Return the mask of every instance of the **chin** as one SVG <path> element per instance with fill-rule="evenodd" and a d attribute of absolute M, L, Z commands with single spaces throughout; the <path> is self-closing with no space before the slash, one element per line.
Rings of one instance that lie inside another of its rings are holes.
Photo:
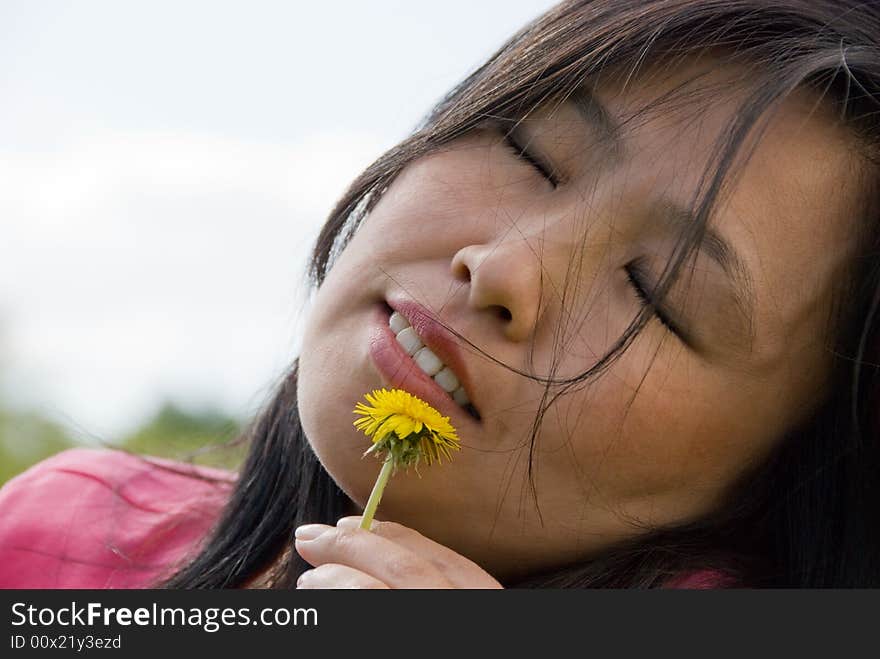
<path fill-rule="evenodd" d="M 307 441 L 323 467 L 342 491 L 359 507 L 364 507 L 380 467 L 377 460 L 362 457 L 363 453 L 369 446 L 369 440 L 352 425 L 356 417 L 352 412 L 357 398 L 352 398 L 350 404 L 341 404 L 352 388 L 350 381 L 344 388 L 345 392 L 340 393 L 340 388 L 328 387 L 333 391 L 323 391 L 320 383 L 309 377 L 310 372 L 309 366 L 301 362 L 297 390 L 300 419 Z"/>

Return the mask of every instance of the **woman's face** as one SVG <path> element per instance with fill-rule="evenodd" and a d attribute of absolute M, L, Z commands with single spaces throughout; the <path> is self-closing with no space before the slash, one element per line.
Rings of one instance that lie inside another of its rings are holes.
<path fill-rule="evenodd" d="M 451 463 L 396 475 L 386 491 L 378 516 L 405 524 L 475 560 L 498 577 L 511 576 L 584 558 L 650 526 L 685 521 L 713 509 L 732 482 L 810 411 L 821 397 L 830 355 L 824 336 L 832 286 L 850 251 L 854 164 L 846 137 L 807 96 L 793 95 L 774 116 L 752 157 L 709 223 L 728 248 L 724 260 L 719 242 L 708 239 L 671 288 L 664 311 L 688 337 L 671 332 L 654 316 L 625 352 L 595 380 L 561 395 L 544 415 L 534 445 L 529 442 L 533 422 L 546 399 L 543 384 L 510 370 L 565 379 L 588 370 L 607 352 L 639 311 L 641 303 L 627 275 L 637 260 L 644 290 L 655 286 L 679 232 L 674 206 L 687 206 L 709 162 L 712 145 L 735 113 L 736 96 L 704 95 L 700 112 L 688 107 L 646 113 L 622 127 L 626 116 L 697 72 L 696 64 L 661 82 L 635 84 L 625 93 L 592 89 L 606 117 L 584 98 L 534 112 L 513 135 L 540 167 L 518 156 L 491 126 L 471 133 L 408 166 L 390 187 L 337 260 L 315 298 L 303 341 L 298 392 L 303 428 L 322 463 L 356 505 L 364 506 L 381 464 L 361 456 L 370 441 L 353 427 L 353 405 L 374 388 L 403 386 L 452 417 L 463 447 Z M 480 415 L 476 421 L 398 349 L 389 322 L 389 305 L 403 312 L 419 338 L 451 368 Z M 499 364 L 442 329 L 432 318 L 452 327 Z M 617 146 L 597 138 L 617 124 Z M 725 80 L 717 67 L 703 80 L 716 83 Z M 552 171 L 556 186 L 539 170 Z"/>

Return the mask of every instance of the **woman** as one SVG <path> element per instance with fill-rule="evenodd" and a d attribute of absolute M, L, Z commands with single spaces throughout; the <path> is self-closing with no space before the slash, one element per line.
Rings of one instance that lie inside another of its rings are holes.
<path fill-rule="evenodd" d="M 260 587 L 652 587 L 684 584 L 805 587 L 880 586 L 877 395 L 878 329 L 878 93 L 880 89 L 880 10 L 876 3 L 797 1 L 600 1 L 563 3 L 525 28 L 441 102 L 412 136 L 380 158 L 355 181 L 331 213 L 315 248 L 310 272 L 317 288 L 300 355 L 272 401 L 249 430 L 250 453 L 218 521 L 195 556 L 160 584 L 172 588 Z M 355 528 L 379 466 L 360 457 L 366 445 L 352 425 L 351 409 L 366 391 L 383 386 L 407 388 L 450 416 L 463 441 L 453 464 L 396 476 L 386 492 L 373 534 Z"/>

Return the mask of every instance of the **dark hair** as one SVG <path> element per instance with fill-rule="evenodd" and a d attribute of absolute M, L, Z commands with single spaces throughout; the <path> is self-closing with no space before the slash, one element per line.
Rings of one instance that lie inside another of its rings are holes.
<path fill-rule="evenodd" d="M 714 206 L 748 155 L 746 138 L 796 89 L 809 88 L 852 134 L 861 163 L 859 218 L 863 240 L 836 292 L 829 320 L 833 369 L 822 400 L 806 418 L 784 436 L 761 464 L 752 465 L 729 490 L 726 500 L 712 513 L 682 525 L 650 529 L 588 561 L 504 585 L 535 587 L 653 587 L 686 570 L 720 568 L 743 585 L 785 587 L 880 587 L 880 416 L 877 412 L 880 362 L 880 226 L 878 103 L 880 87 L 880 7 L 877 2 L 790 0 L 771 3 L 755 0 L 583 0 L 562 3 L 521 30 L 484 64 L 443 98 L 410 137 L 381 156 L 356 179 L 332 211 L 316 243 L 309 269 L 312 282 L 319 287 L 338 253 L 398 174 L 410 163 L 478 127 L 490 117 L 518 121 L 540 104 L 559 101 L 585 81 L 618 74 L 628 81 L 646 61 L 673 68 L 687 57 L 713 52 L 748 69 L 749 94 L 721 138 L 694 202 L 695 224 L 684 233 L 655 291 L 661 298 L 698 243 Z M 220 588 L 241 586 L 291 545 L 293 528 L 305 522 L 335 523 L 350 503 L 316 459 L 300 425 L 296 394 L 297 363 L 244 436 L 252 445 L 230 500 L 199 554 L 160 586 L 171 588 Z M 574 379 L 546 379 L 546 404 L 600 373 L 623 351 L 649 318 L 645 309 L 597 365 Z M 306 565 L 291 551 L 274 587 L 292 587 Z"/>

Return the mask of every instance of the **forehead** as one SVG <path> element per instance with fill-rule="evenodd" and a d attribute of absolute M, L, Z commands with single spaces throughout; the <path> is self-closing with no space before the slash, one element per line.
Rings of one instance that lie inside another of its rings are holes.
<path fill-rule="evenodd" d="M 827 108 L 810 91 L 797 90 L 772 110 L 747 137 L 740 159 L 733 167 L 738 173 L 720 199 L 709 221 L 741 255 L 753 279 L 755 299 L 754 350 L 763 351 L 767 360 L 777 356 L 792 339 L 815 340 L 830 304 L 831 288 L 855 246 L 860 167 L 852 136 L 835 122 Z M 690 204 L 708 167 L 713 167 L 717 141 L 740 110 L 749 88 L 734 84 L 745 72 L 726 68 L 712 62 L 696 62 L 664 76 L 650 71 L 621 92 L 597 86 L 594 92 L 622 125 L 628 150 L 617 173 L 649 194 L 657 191 L 685 205 Z"/>

